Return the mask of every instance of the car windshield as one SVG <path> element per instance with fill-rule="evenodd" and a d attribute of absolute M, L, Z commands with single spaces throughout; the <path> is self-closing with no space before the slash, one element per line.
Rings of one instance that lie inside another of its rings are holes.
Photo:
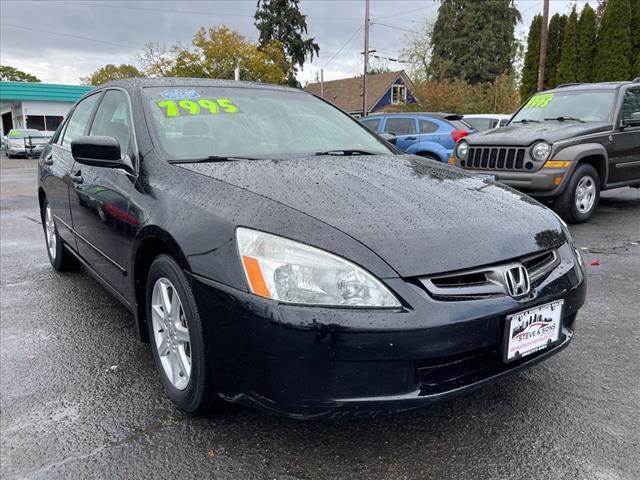
<path fill-rule="evenodd" d="M 249 87 L 195 87 L 183 88 L 153 87 L 144 89 L 148 109 L 160 143 L 169 160 L 183 160 L 214 156 L 219 157 L 282 158 L 324 152 L 356 151 L 377 154 L 394 153 L 364 127 L 335 108 L 308 94 L 301 92 Z"/>
<path fill-rule="evenodd" d="M 12 130 L 9 134 L 9 138 L 12 139 L 23 139 L 30 136 L 33 137 L 41 137 L 43 136 L 41 132 L 37 130 Z"/>
<path fill-rule="evenodd" d="M 597 122 L 612 121 L 612 113 L 615 97 L 615 90 L 576 90 L 563 92 L 543 93 L 532 96 L 512 120 L 511 123 L 528 121 L 537 122 L 553 121 L 553 119 L 579 120 L 585 122 Z"/>

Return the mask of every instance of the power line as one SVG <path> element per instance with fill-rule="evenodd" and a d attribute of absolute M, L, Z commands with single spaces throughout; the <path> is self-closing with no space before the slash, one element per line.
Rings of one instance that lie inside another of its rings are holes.
<path fill-rule="evenodd" d="M 434 3 L 434 4 L 417 8 L 412 10 L 406 11 L 399 13 L 390 15 L 380 16 L 375 17 L 377 18 L 391 18 L 400 16 L 416 12 L 421 10 L 430 9 L 438 6 L 438 5 Z"/>
<path fill-rule="evenodd" d="M 42 33 L 73 38 L 100 43 L 117 47 L 135 50 L 139 51 L 141 47 L 135 47 L 124 45 L 102 40 L 81 36 L 70 34 L 56 32 L 18 25 L 4 23 L 0 23 L 1 26 L 14 28 Z"/>
<path fill-rule="evenodd" d="M 333 61 L 338 54 L 342 52 L 347 45 L 350 45 L 355 38 L 358 33 L 363 29 L 363 26 L 360 26 L 349 38 L 342 46 L 321 68 L 322 69 L 326 68 L 327 65 Z"/>
<path fill-rule="evenodd" d="M 114 8 L 165 13 L 205 15 L 217 17 L 229 17 L 250 18 L 254 18 L 255 15 L 231 13 L 223 13 L 207 11 L 181 10 L 156 8 L 116 4 L 102 4 L 70 1 L 52 0 L 47 3 L 53 3 L 77 6 L 86 6 L 104 8 Z M 352 17 L 318 17 L 311 15 L 305 15 L 305 16 L 323 20 L 329 20 L 333 21 L 338 20 L 347 20 L 349 21 L 360 20 Z"/>
<path fill-rule="evenodd" d="M 372 22 L 372 24 L 383 26 L 389 28 L 403 31 L 416 34 L 419 34 L 419 32 L 401 27 L 396 26 L 378 22 Z"/>

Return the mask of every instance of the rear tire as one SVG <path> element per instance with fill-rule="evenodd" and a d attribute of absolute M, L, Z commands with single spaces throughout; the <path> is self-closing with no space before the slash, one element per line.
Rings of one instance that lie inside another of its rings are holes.
<path fill-rule="evenodd" d="M 597 171 L 592 165 L 586 164 L 580 164 L 573 173 L 564 191 L 554 202 L 554 209 L 563 219 L 569 223 L 582 223 L 588 221 L 595 211 L 598 204 L 600 192 L 600 179 Z"/>
<path fill-rule="evenodd" d="M 216 397 L 211 365 L 211 343 L 205 341 L 205 332 L 190 285 L 182 269 L 172 257 L 163 254 L 156 258 L 149 269 L 146 291 L 146 307 L 150 344 L 156 365 L 166 392 L 173 402 L 184 411 L 192 413 L 209 410 Z"/>
<path fill-rule="evenodd" d="M 59 236 L 57 227 L 55 223 L 55 218 L 52 213 L 50 205 L 45 198 L 42 207 L 41 216 L 44 231 L 48 257 L 53 268 L 58 271 L 68 271 L 77 269 L 79 263 L 74 256 L 65 248 L 63 239 Z"/>

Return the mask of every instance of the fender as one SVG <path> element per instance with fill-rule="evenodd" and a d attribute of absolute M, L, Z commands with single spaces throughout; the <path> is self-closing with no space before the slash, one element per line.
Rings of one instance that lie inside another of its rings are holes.
<path fill-rule="evenodd" d="M 451 152 L 440 144 L 432 141 L 420 141 L 410 146 L 406 151 L 407 153 L 414 154 L 418 154 L 422 152 L 429 153 L 436 155 L 442 163 L 447 163 L 449 157 Z"/>
<path fill-rule="evenodd" d="M 601 187 L 605 186 L 607 182 L 609 171 L 608 153 L 602 145 L 597 143 L 586 143 L 584 144 L 576 144 L 562 148 L 554 153 L 551 158 L 553 160 L 568 160 L 574 162 L 571 167 L 570 171 L 567 173 L 571 174 L 583 158 L 593 156 L 599 156 L 598 165 L 600 171 L 604 173 L 601 179 Z M 571 175 L 566 175 L 567 178 Z"/>

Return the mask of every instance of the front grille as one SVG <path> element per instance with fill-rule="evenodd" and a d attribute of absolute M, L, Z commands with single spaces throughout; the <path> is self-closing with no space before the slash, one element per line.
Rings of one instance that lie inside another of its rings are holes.
<path fill-rule="evenodd" d="M 439 300 L 467 300 L 493 296 L 503 296 L 508 294 L 504 280 L 504 271 L 518 264 L 513 262 L 497 265 L 477 268 L 446 275 L 419 278 L 418 280 L 432 297 Z M 553 249 L 524 257 L 518 261 L 527 269 L 531 285 L 534 286 L 555 269 L 560 263 L 560 257 L 557 250 Z"/>
<path fill-rule="evenodd" d="M 526 167 L 524 161 L 526 152 L 526 148 L 475 147 L 470 147 L 467 159 L 464 166 L 471 169 L 511 170 L 521 170 Z"/>

